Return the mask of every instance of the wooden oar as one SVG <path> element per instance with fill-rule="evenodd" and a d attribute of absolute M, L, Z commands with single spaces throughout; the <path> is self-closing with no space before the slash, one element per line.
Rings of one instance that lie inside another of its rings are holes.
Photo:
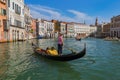
<path fill-rule="evenodd" d="M 63 47 L 68 49 L 69 50 L 73 53 L 78 53 L 76 51 L 66 46 L 63 46 Z M 84 43 L 84 48 L 86 48 L 86 43 Z"/>
<path fill-rule="evenodd" d="M 38 45 L 37 45 L 32 42 L 33 43 L 31 43 L 33 48 L 36 49 L 34 48 L 38 48 Z"/>
<path fill-rule="evenodd" d="M 62 47 L 69 49 L 67 50 L 69 50 L 73 53 L 78 53 L 76 51 L 72 49 L 65 46 Z"/>

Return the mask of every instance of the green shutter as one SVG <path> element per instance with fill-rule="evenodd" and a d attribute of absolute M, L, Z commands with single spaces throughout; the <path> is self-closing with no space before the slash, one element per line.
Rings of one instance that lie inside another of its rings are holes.
<path fill-rule="evenodd" d="M 4 8 L 3 10 L 3 14 L 5 17 L 6 14 L 6 10 Z"/>

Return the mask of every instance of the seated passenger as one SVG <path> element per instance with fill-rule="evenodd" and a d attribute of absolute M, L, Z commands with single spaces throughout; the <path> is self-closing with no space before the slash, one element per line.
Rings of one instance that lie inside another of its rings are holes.
<path fill-rule="evenodd" d="M 46 48 L 46 53 L 49 54 L 51 54 L 51 51 L 49 47 Z"/>
<path fill-rule="evenodd" d="M 48 46 L 46 49 L 46 50 L 48 54 L 53 55 L 58 55 L 58 54 L 57 50 L 53 47 L 51 47 L 51 50 Z"/>
<path fill-rule="evenodd" d="M 53 47 L 51 47 L 51 51 L 52 51 L 51 55 L 58 55 L 58 54 L 57 50 Z"/>

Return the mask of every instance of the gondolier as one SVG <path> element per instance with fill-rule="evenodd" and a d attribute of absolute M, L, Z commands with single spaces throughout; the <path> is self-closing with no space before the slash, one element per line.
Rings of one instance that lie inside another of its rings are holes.
<path fill-rule="evenodd" d="M 63 38 L 62 33 L 59 33 L 58 38 L 58 54 L 62 54 L 63 41 Z"/>

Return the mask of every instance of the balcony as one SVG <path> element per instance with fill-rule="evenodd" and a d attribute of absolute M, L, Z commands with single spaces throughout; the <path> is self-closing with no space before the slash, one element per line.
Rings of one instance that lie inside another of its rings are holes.
<path fill-rule="evenodd" d="M 31 24 L 32 21 L 30 17 L 29 16 L 25 16 L 25 18 L 24 19 L 26 24 Z"/>
<path fill-rule="evenodd" d="M 25 28 L 23 23 L 22 25 L 22 22 L 18 20 L 15 20 L 13 24 L 10 20 L 10 25 L 13 27 L 21 28 L 24 29 Z"/>
<path fill-rule="evenodd" d="M 31 24 L 31 20 L 29 19 L 25 19 L 25 23 L 27 24 Z"/>
<path fill-rule="evenodd" d="M 15 24 L 13 24 L 17 27 L 22 27 L 21 22 L 22 21 L 15 20 Z"/>
<path fill-rule="evenodd" d="M 9 20 L 8 22 L 5 18 L 3 21 L 3 25 L 4 31 L 8 31 L 9 29 Z"/>

